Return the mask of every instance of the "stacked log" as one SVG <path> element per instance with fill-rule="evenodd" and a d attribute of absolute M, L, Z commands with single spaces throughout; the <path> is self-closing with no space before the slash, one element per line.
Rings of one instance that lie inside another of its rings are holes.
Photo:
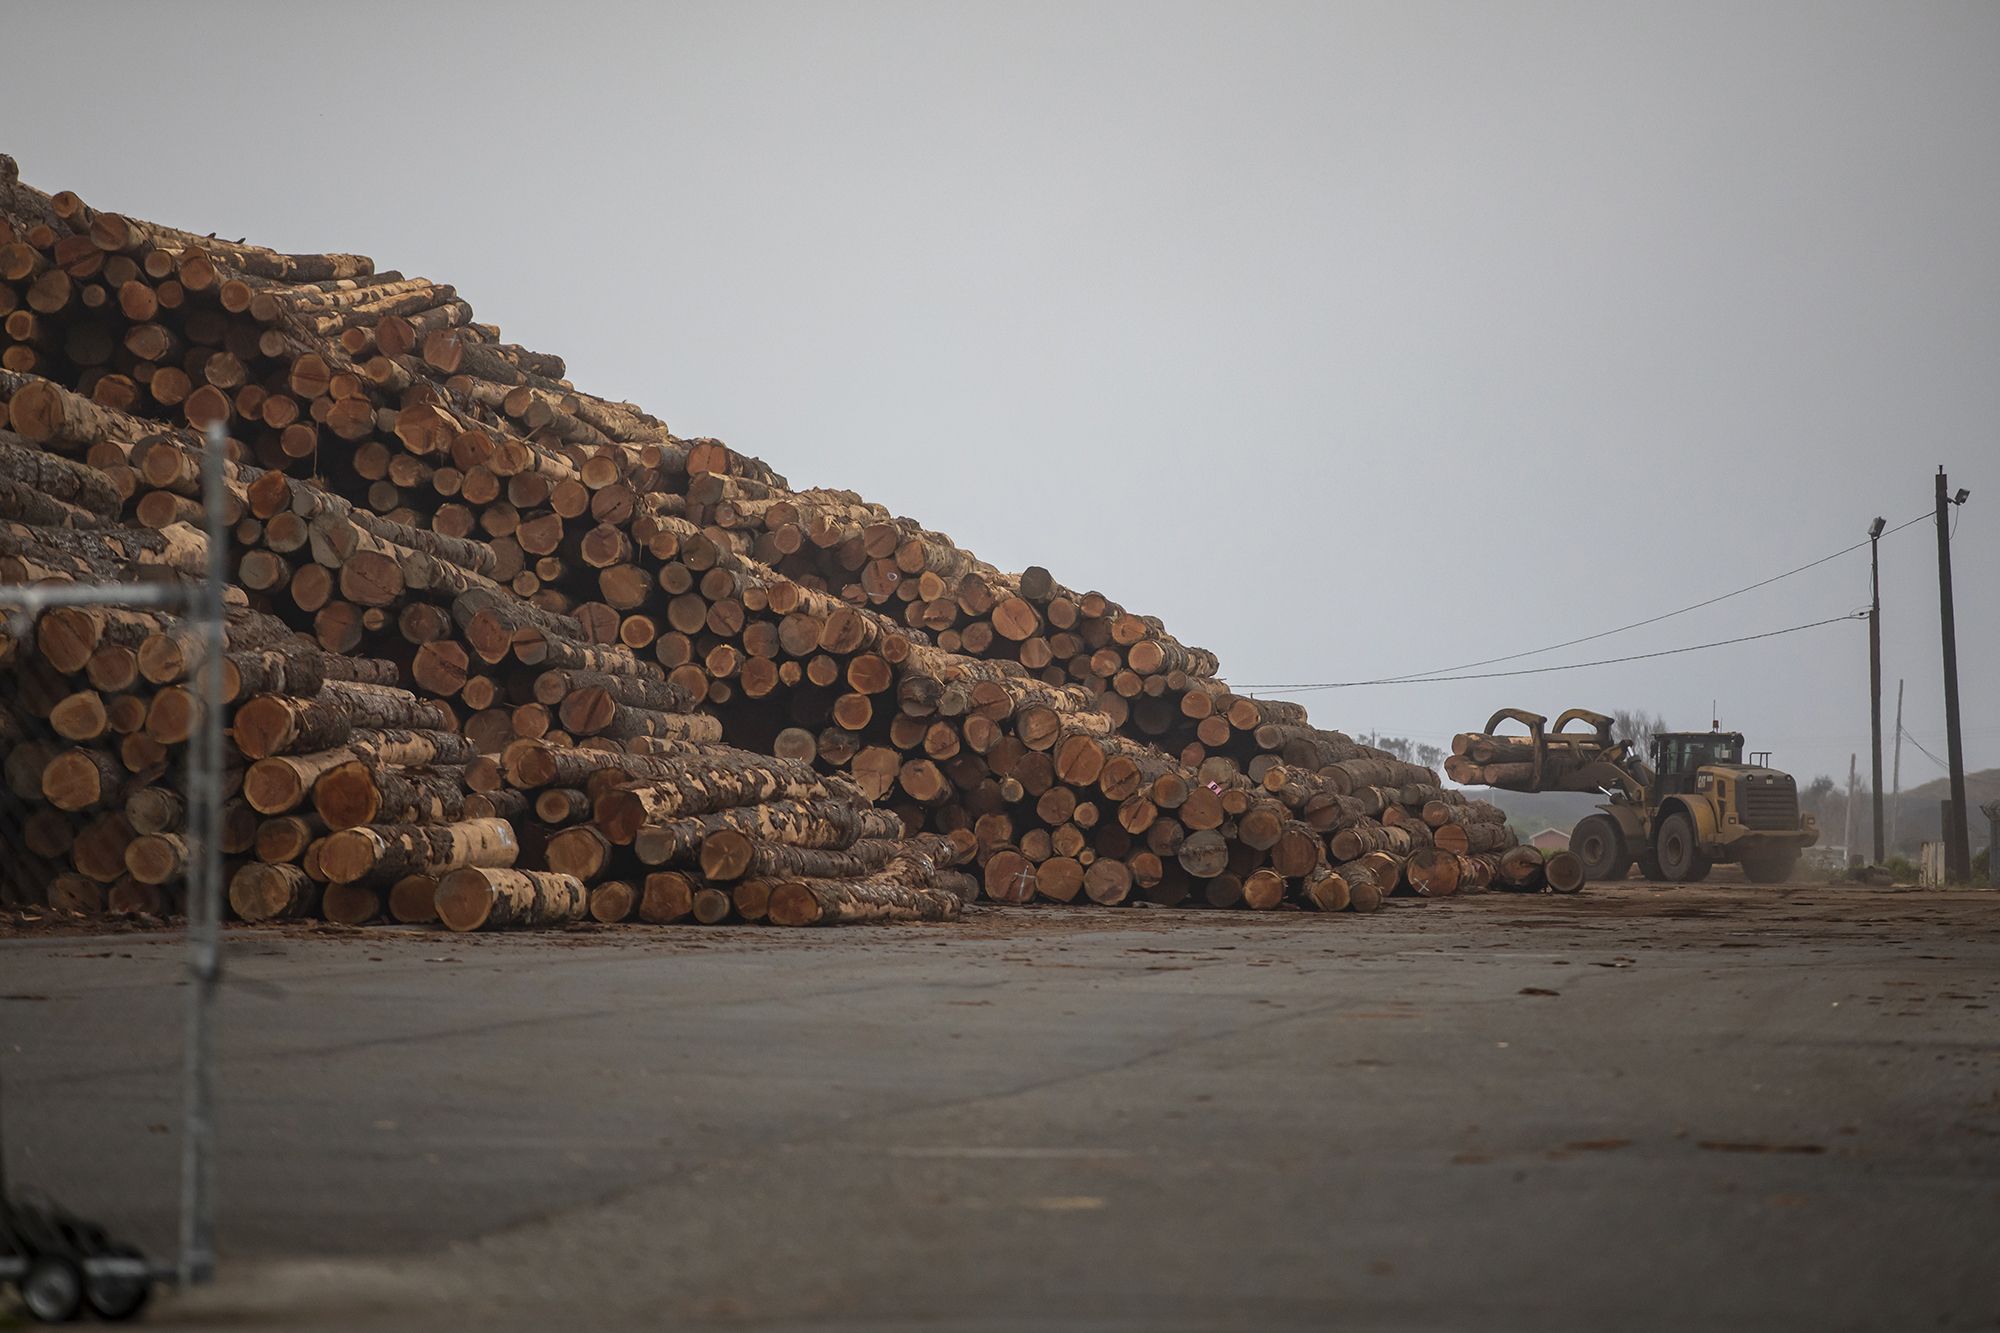
<path fill-rule="evenodd" d="M 580 920 L 817 922 L 950 919 L 964 900 L 1369 910 L 1398 890 L 1440 897 L 1492 880 L 1482 862 L 1514 844 L 1497 810 L 1446 791 L 1436 773 L 1311 724 L 1301 706 L 1232 693 L 1215 656 L 1095 591 L 1075 592 L 1040 567 L 1006 575 L 934 531 L 847 491 L 802 488 L 714 439 L 681 439 L 639 408 L 576 391 L 561 359 L 507 343 L 451 286 L 384 271 L 360 255 L 289 255 L 156 226 L 30 189 L 0 157 L 0 363 L 0 581 L 192 577 L 203 569 L 201 428 L 224 426 L 233 608 L 225 684 L 240 838 L 230 891 L 244 917 L 531 925 Z M 8 825 L 35 832 L 3 890 L 18 897 L 141 900 L 168 911 L 183 867 L 163 801 L 193 718 L 190 636 L 170 616 L 51 612 L 0 657 L 21 688 L 8 739 Z M 146 879 L 102 850 L 115 845 L 144 863 Z"/>
<path fill-rule="evenodd" d="M 1562 734 L 1546 738 L 1537 787 L 1535 760 L 1536 746 L 1528 736 L 1499 736 L 1483 733 L 1461 733 L 1453 737 L 1453 752 L 1444 762 L 1445 775 L 1463 785 L 1482 785 L 1515 790 L 1596 790 L 1599 782 L 1583 771 L 1603 761 L 1611 751 L 1597 743 L 1595 735 Z"/>

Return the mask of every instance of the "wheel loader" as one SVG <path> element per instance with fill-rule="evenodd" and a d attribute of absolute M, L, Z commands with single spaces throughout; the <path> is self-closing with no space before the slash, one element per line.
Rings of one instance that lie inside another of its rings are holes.
<path fill-rule="evenodd" d="M 1744 763 L 1743 734 L 1723 731 L 1661 733 L 1653 738 L 1650 765 L 1633 755 L 1631 741 L 1612 741 L 1610 717 L 1578 708 L 1563 713 L 1549 730 L 1544 717 L 1524 710 L 1503 709 L 1493 715 L 1483 732 L 1458 736 L 1445 772 L 1455 781 L 1523 792 L 1605 792 L 1609 799 L 1574 827 L 1570 842 L 1591 881 L 1623 880 L 1635 862 L 1650 880 L 1699 882 L 1716 863 L 1739 863 L 1753 883 L 1778 883 L 1788 878 L 1801 850 L 1819 841 L 1815 816 L 1801 813 L 1794 777 L 1762 765 Z M 1527 736 L 1499 736 L 1494 729 L 1510 719 L 1524 725 Z M 1571 730 L 1571 723 L 1583 723 L 1589 730 Z"/>

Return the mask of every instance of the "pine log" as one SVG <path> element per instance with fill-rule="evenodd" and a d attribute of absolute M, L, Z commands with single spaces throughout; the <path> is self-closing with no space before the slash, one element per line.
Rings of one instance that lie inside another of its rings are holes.
<path fill-rule="evenodd" d="M 321 851 L 321 867 L 331 883 L 390 883 L 411 875 L 442 876 L 445 872 L 467 866 L 511 867 L 520 851 L 513 828 L 505 819 L 476 819 L 454 824 L 423 826 L 352 827 L 331 833 Z"/>
<path fill-rule="evenodd" d="M 686 739 L 693 732 L 705 729 L 691 724 L 686 712 L 667 713 L 617 702 L 608 691 L 593 686 L 572 692 L 562 700 L 559 714 L 563 727 L 573 735 L 584 736 L 597 735 L 621 741 L 643 738 Z"/>
<path fill-rule="evenodd" d="M 469 931 L 505 926 L 542 926 L 580 920 L 589 907 L 585 886 L 573 877 L 557 873 L 508 869 L 468 867 L 457 869 L 440 878 L 434 895 L 439 917 L 453 931 Z"/>
<path fill-rule="evenodd" d="M 70 675 L 82 670 L 99 648 L 108 643 L 135 649 L 162 626 L 160 619 L 150 614 L 108 607 L 53 607 L 44 612 L 36 623 L 36 646 L 41 655 L 59 671 Z"/>
<path fill-rule="evenodd" d="M 750 876 L 761 878 L 808 878 L 829 879 L 858 878 L 880 872 L 897 858 L 928 857 L 936 867 L 947 867 L 958 859 L 955 846 L 947 836 L 926 834 L 914 839 L 862 839 L 843 849 L 810 848 L 757 839 L 734 829 L 720 830 L 702 840 L 699 863 L 704 878 L 712 882 L 727 882 Z"/>
<path fill-rule="evenodd" d="M 225 658 L 223 688 L 224 702 L 232 702 L 260 694 L 284 695 L 304 699 L 318 697 L 327 680 L 326 655 L 301 641 L 292 649 L 247 650 L 230 654 Z"/>
<path fill-rule="evenodd" d="M 550 870 L 569 875 L 589 885 L 606 873 L 619 851 L 596 825 L 582 824 L 564 829 L 549 840 L 544 856 Z"/>
<path fill-rule="evenodd" d="M 1390 828 L 1368 821 L 1363 821 L 1342 829 L 1328 839 L 1328 851 L 1336 862 L 1345 862 L 1355 860 L 1371 852 L 1380 851 L 1407 853 L 1412 845 L 1410 831 L 1400 828 Z"/>
<path fill-rule="evenodd" d="M 247 922 L 310 917 L 318 910 L 322 886 L 297 865 L 254 862 L 241 868 L 231 879 L 228 892 L 229 904 L 239 918 Z"/>
<path fill-rule="evenodd" d="M 80 509 L 100 517 L 115 520 L 123 508 L 124 496 L 113 479 L 100 469 L 35 448 L 24 436 L 0 429 L 0 478 L 57 502 Z M 23 517 L 21 521 L 38 521 Z"/>
<path fill-rule="evenodd" d="M 330 829 L 337 830 L 372 824 L 445 823 L 462 819 L 465 792 L 463 767 L 446 767 L 429 770 L 391 768 L 363 762 L 347 762 L 328 771 L 313 785 L 314 807 Z"/>
<path fill-rule="evenodd" d="M 697 881 L 684 874 L 674 871 L 662 871 L 647 875 L 638 911 L 639 919 L 652 924 L 668 924 L 692 914 Z"/>
<path fill-rule="evenodd" d="M 116 439 L 135 441 L 145 433 L 145 426 L 134 418 L 105 408 L 50 381 L 36 379 L 14 392 L 7 405 L 13 433 L 28 441 L 59 452 L 78 453 L 101 440 Z"/>
<path fill-rule="evenodd" d="M 386 907 L 389 916 L 397 922 L 414 924 L 431 922 L 438 919 L 435 897 L 437 882 L 435 878 L 427 875 L 411 875 L 395 882 L 389 889 Z"/>
<path fill-rule="evenodd" d="M 1345 877 L 1330 866 L 1321 864 L 1308 873 L 1303 882 L 1301 894 L 1302 898 L 1320 911 L 1331 912 L 1346 910 L 1351 902 L 1351 891 Z"/>
<path fill-rule="evenodd" d="M 282 753 L 319 751 L 341 747 L 359 730 L 452 731 L 456 724 L 450 710 L 438 702 L 420 700 L 405 690 L 342 681 L 326 681 L 317 697 L 308 700 L 268 694 L 251 698 L 237 709 L 233 725 L 237 745 L 246 758 L 257 760 Z"/>
<path fill-rule="evenodd" d="M 76 812 L 101 804 L 122 803 L 129 775 L 113 755 L 100 750 L 79 747 L 57 755 L 42 769 L 39 794 L 60 810 Z"/>
<path fill-rule="evenodd" d="M 83 875 L 58 875 L 47 882 L 44 892 L 46 906 L 65 912 L 81 914 L 95 914 L 104 911 L 106 891 L 105 886 L 97 881 Z"/>
<path fill-rule="evenodd" d="M 621 755 L 627 764 L 644 763 L 653 770 L 599 797 L 595 811 L 596 821 L 616 843 L 628 843 L 641 825 L 778 800 L 815 800 L 837 793 L 843 784 L 805 764 L 739 751 L 722 750 L 689 759 L 647 759 Z"/>
<path fill-rule="evenodd" d="M 1133 885 L 1132 871 L 1125 863 L 1108 855 L 1099 855 L 1085 870 L 1083 890 L 1091 900 L 1102 905 L 1116 905 L 1126 900 Z"/>
<path fill-rule="evenodd" d="M 321 887 L 320 914 L 327 921 L 342 925 L 358 926 L 370 923 L 383 915 L 386 904 L 384 893 L 376 887 L 362 884 L 328 882 Z"/>
<path fill-rule="evenodd" d="M 897 861 L 880 874 L 856 880 L 796 879 L 777 884 L 770 895 L 767 911 L 772 924 L 791 926 L 900 921 L 945 921 L 959 918 L 963 904 L 956 894 L 928 886 L 907 861 Z"/>
<path fill-rule="evenodd" d="M 589 895 L 589 914 L 594 920 L 604 923 L 626 922 L 636 916 L 643 897 L 642 890 L 628 881 L 614 880 L 592 886 Z"/>
<path fill-rule="evenodd" d="M 350 732 L 344 747 L 316 753 L 278 756 L 253 763 L 244 775 L 244 797 L 257 812 L 274 815 L 293 809 L 303 802 L 321 777 L 333 769 L 349 763 L 413 768 L 434 765 L 464 766 L 477 758 L 477 750 L 467 738 L 452 731 L 359 730 Z"/>
<path fill-rule="evenodd" d="M 1351 909 L 1358 913 L 1368 913 L 1381 910 L 1388 893 L 1371 869 L 1357 862 L 1339 867 L 1340 873 L 1347 885 Z"/>
<path fill-rule="evenodd" d="M 298 861 L 312 843 L 326 834 L 325 823 L 316 816 L 285 815 L 263 821 L 256 829 L 254 853 L 259 861 L 280 863 Z"/>
<path fill-rule="evenodd" d="M 735 831 L 763 843 L 775 843 L 793 847 L 843 851 L 864 838 L 885 839 L 901 838 L 904 824 L 894 813 L 843 800 L 779 801 L 647 824 L 637 830 L 631 841 L 637 859 L 649 866 L 696 864 L 704 840 L 723 830 Z"/>
<path fill-rule="evenodd" d="M 683 687 L 664 680 L 640 676 L 613 675 L 576 670 L 547 670 L 535 678 L 534 691 L 536 700 L 550 707 L 561 705 L 569 697 L 587 690 L 598 691 L 614 703 L 666 713 L 689 713 L 705 701 Z"/>
<path fill-rule="evenodd" d="M 136 835 L 122 812 L 105 812 L 92 819 L 77 833 L 70 855 L 72 864 L 78 872 L 101 883 L 111 883 L 127 873 L 123 855 Z"/>
<path fill-rule="evenodd" d="M 1460 886 L 1461 874 L 1461 863 L 1457 854 L 1433 847 L 1414 850 L 1405 866 L 1404 873 L 1412 888 L 1420 895 L 1428 897 L 1444 897 L 1455 893 Z"/>
<path fill-rule="evenodd" d="M 110 728 L 109 714 L 102 698 L 94 689 L 72 694 L 59 701 L 49 713 L 48 722 L 57 735 L 71 742 L 85 742 L 100 739 Z"/>
<path fill-rule="evenodd" d="M 1331 765 L 1322 771 L 1343 794 L 1353 794 L 1363 787 L 1376 786 L 1394 789 L 1412 783 L 1433 786 L 1438 784 L 1437 774 L 1430 769 L 1392 759 L 1364 759 L 1349 760 Z"/>
<path fill-rule="evenodd" d="M 1276 909 L 1284 899 L 1286 879 L 1273 868 L 1268 866 L 1259 868 L 1243 879 L 1243 901 L 1245 906 L 1252 910 L 1268 911 Z"/>
<path fill-rule="evenodd" d="M 186 838 L 177 833 L 146 833 L 134 838 L 125 848 L 125 863 L 127 871 L 139 883 L 158 885 L 183 878 L 187 872 L 189 849 Z"/>
<path fill-rule="evenodd" d="M 1442 850 L 1463 854 L 1503 851 L 1516 845 L 1518 840 L 1510 825 L 1487 823 L 1458 824 L 1449 823 L 1435 829 L 1433 835 L 1435 845 Z"/>
<path fill-rule="evenodd" d="M 1539 849 L 1532 846 L 1513 846 L 1500 855 L 1497 886 L 1520 891 L 1538 890 L 1544 886 L 1546 863 Z"/>
<path fill-rule="evenodd" d="M 1284 825 L 1279 838 L 1269 850 L 1271 865 L 1278 874 L 1287 878 L 1302 879 L 1325 860 L 1325 845 L 1316 831 L 1301 821 L 1287 820 Z"/>

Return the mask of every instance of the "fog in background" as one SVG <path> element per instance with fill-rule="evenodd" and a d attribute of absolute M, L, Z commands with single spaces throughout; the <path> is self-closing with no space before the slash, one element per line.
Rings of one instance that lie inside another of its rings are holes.
<path fill-rule="evenodd" d="M 845 486 L 942 531 L 1006 570 L 1039 563 L 1217 651 L 1237 688 L 1376 678 L 1512 654 L 1619 626 L 1745 586 L 1929 511 L 1936 466 L 1972 492 L 1955 541 L 1967 768 L 2000 761 L 2000 5 L 1396 4 L 302 6 L 5 4 L 0 19 L 7 68 L 0 141 L 30 183 L 144 217 L 291 251 L 343 250 L 453 284 L 513 341 L 564 355 L 579 388 L 640 403 L 684 436 L 716 435 L 805 485 Z M 1802 777 L 1868 767 L 1866 627 L 1858 621 L 1706 652 L 1534 677 L 1295 693 L 1319 725 L 1443 744 L 1499 707 L 1645 709 L 1691 729 L 1715 716 Z M 1835 617 L 1867 602 L 1866 550 L 1718 606 L 1493 671 L 1653 652 Z M 1909 732 L 1944 757 L 1935 537 L 1928 521 L 1884 539 L 1886 714 L 1904 677 Z M 1906 788 L 1942 772 L 1906 743 Z"/>

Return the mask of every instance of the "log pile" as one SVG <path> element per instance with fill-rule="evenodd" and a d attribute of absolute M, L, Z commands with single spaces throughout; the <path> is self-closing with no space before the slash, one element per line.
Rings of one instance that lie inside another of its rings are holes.
<path fill-rule="evenodd" d="M 1040 567 L 1006 575 L 937 533 L 846 491 L 803 488 L 713 439 L 680 439 L 639 407 L 578 392 L 561 358 L 510 344 L 451 287 L 343 255 L 289 255 L 142 222 L 20 184 L 12 159 L 0 160 L 0 582 L 192 577 L 202 570 L 200 430 L 218 422 L 228 432 L 230 900 L 245 919 L 440 920 L 456 929 L 580 920 L 824 922 L 951 919 L 969 899 L 1370 910 L 1398 891 L 1433 897 L 1495 883 L 1514 839 L 1498 809 L 1444 788 L 1435 773 L 1311 724 L 1300 705 L 1233 694 L 1214 656 L 1094 591 L 1073 591 Z M 0 725 L 6 760 L 7 901 L 168 912 L 187 860 L 173 773 L 195 715 L 188 630 L 164 614 L 52 610 L 0 649 L 16 687 Z"/>

